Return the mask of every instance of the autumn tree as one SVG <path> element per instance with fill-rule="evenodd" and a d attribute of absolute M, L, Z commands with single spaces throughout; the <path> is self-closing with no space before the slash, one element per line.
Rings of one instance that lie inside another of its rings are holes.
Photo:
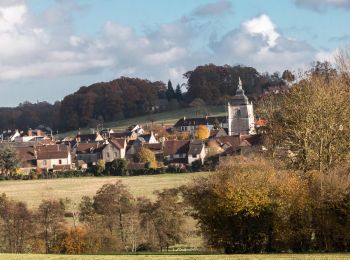
<path fill-rule="evenodd" d="M 119 181 L 114 184 L 106 184 L 101 187 L 97 192 L 93 199 L 93 208 L 98 215 L 101 216 L 103 225 L 116 240 L 119 250 L 124 250 L 128 251 L 131 247 L 129 238 L 130 224 L 130 218 L 134 211 L 134 199 L 124 184 Z"/>
<path fill-rule="evenodd" d="M 32 213 L 23 202 L 17 202 L 9 200 L 4 194 L 0 198 L 0 236 L 1 244 L 0 248 L 5 252 L 12 253 L 23 253 L 27 252 L 31 250 L 31 246 L 34 236 L 34 231 L 35 231 L 33 215 Z"/>
<path fill-rule="evenodd" d="M 64 213 L 65 209 L 63 203 L 57 200 L 44 200 L 39 206 L 35 216 L 36 221 L 39 235 L 44 241 L 45 245 L 45 253 L 51 253 L 58 252 L 60 247 L 61 239 L 62 234 L 63 236 L 65 222 L 64 217 Z"/>
<path fill-rule="evenodd" d="M 342 80 L 329 74 L 328 75 L 312 75 L 296 84 L 287 92 L 282 95 L 281 99 L 276 105 L 270 101 L 265 105 L 265 110 L 261 114 L 267 121 L 267 135 L 270 135 L 274 147 L 278 146 L 279 151 L 288 151 L 288 156 L 282 155 L 291 167 L 305 171 L 316 169 L 320 171 L 324 171 L 338 164 L 343 162 L 348 158 L 350 150 L 350 145 L 347 141 L 350 137 L 350 120 L 348 116 L 350 112 L 350 108 L 348 102 L 350 95 L 350 90 Z"/>
<path fill-rule="evenodd" d="M 196 137 L 201 140 L 204 140 L 209 138 L 210 132 L 209 128 L 207 126 L 203 125 L 199 125 L 196 132 Z"/>
<path fill-rule="evenodd" d="M 147 163 L 149 168 L 157 168 L 157 163 L 155 155 L 151 150 L 147 148 L 141 147 L 134 157 L 134 161 L 140 163 Z"/>
<path fill-rule="evenodd" d="M 169 246 L 182 242 L 186 233 L 185 224 L 185 209 L 183 205 L 177 189 L 170 189 L 156 192 L 157 198 L 155 203 L 148 199 L 142 198 L 138 198 L 138 208 L 140 216 L 140 224 L 144 234 L 145 242 L 148 248 L 152 249 L 159 248 L 161 252 L 165 248 L 168 252 Z"/>

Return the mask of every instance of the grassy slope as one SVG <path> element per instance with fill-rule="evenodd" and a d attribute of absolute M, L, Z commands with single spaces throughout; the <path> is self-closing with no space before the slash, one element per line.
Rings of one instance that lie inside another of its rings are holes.
<path fill-rule="evenodd" d="M 199 259 L 204 260 L 218 259 L 222 260 L 231 259 L 297 259 L 350 259 L 350 254 L 257 254 L 253 255 L 249 254 L 245 255 L 183 255 L 121 255 L 116 256 L 108 255 L 110 256 L 85 255 L 81 256 L 77 255 L 26 255 L 20 255 L 0 254 L 0 259 L 15 260 L 20 260 L 24 259 L 29 260 L 42 260 L 46 259 L 51 260 L 90 260 L 105 260 L 116 259 L 127 260 L 131 259 L 142 260 L 150 260 L 155 259 L 159 260 L 163 259 L 176 260 L 184 259 L 195 260 Z"/>
<path fill-rule="evenodd" d="M 188 173 L 186 174 L 167 174 L 148 176 L 120 177 L 92 177 L 70 178 L 60 179 L 40 180 L 18 181 L 4 181 L 0 182 L 0 193 L 6 193 L 6 195 L 12 199 L 26 202 L 30 208 L 34 208 L 38 206 L 42 199 L 70 198 L 74 202 L 79 203 L 82 196 L 93 196 L 99 188 L 104 184 L 109 183 L 113 183 L 118 180 L 122 180 L 122 182 L 130 188 L 130 190 L 134 196 L 144 196 L 152 198 L 154 190 L 160 190 L 166 188 L 176 187 L 186 183 L 191 180 L 196 176 L 201 176 L 209 174 L 207 173 Z"/>
<path fill-rule="evenodd" d="M 193 117 L 197 117 L 206 115 L 204 111 L 199 112 L 193 108 L 183 108 L 172 111 L 157 113 L 150 115 L 141 116 L 112 122 L 107 122 L 102 125 L 106 128 L 111 128 L 119 130 L 123 130 L 127 127 L 134 124 L 150 124 L 150 118 L 155 119 L 154 124 L 174 124 L 178 120 L 184 117 L 184 116 L 188 118 Z M 210 116 L 221 116 L 226 115 L 226 106 L 208 106 L 206 109 Z M 60 136 L 75 135 L 78 131 L 73 131 L 69 132 L 60 134 Z M 90 129 L 82 129 L 81 132 L 84 133 L 88 133 Z"/>

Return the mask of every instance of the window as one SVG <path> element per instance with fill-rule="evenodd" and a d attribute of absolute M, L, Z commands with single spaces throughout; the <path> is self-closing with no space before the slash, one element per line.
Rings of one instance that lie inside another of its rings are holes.
<path fill-rule="evenodd" d="M 43 160 L 43 165 L 47 165 L 47 160 Z"/>
<path fill-rule="evenodd" d="M 59 160 L 59 165 L 63 164 L 62 163 L 62 160 Z"/>
<path fill-rule="evenodd" d="M 110 153 L 108 151 L 107 153 L 107 158 L 111 157 L 110 156 Z"/>

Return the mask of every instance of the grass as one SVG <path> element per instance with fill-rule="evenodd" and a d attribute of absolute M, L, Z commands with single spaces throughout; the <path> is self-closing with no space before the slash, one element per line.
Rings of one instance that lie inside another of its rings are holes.
<path fill-rule="evenodd" d="M 151 119 L 153 119 L 155 124 L 164 124 L 168 125 L 176 123 L 180 119 L 184 117 L 190 118 L 191 117 L 196 117 L 205 116 L 206 112 L 212 116 L 222 116 L 226 115 L 226 106 L 208 106 L 200 112 L 195 108 L 181 108 L 176 110 L 158 113 L 155 114 L 136 117 L 121 120 L 112 122 L 107 122 L 103 124 L 103 128 L 112 128 L 118 130 L 125 130 L 129 126 L 135 124 L 140 124 L 144 125 L 147 124 L 151 124 Z M 78 131 L 71 131 L 64 133 L 60 134 L 61 137 L 75 135 Z M 88 133 L 91 131 L 88 129 L 81 129 L 80 131 L 83 133 Z"/>
<path fill-rule="evenodd" d="M 159 260 L 163 259 L 174 260 L 180 260 L 184 259 L 195 260 L 199 259 L 202 260 L 214 260 L 218 259 L 222 260 L 235 259 L 252 259 L 256 260 L 275 259 L 300 259 L 304 260 L 315 259 L 350 259 L 350 254 L 262 254 L 230 255 L 50 255 L 28 254 L 0 254 L 0 259 L 13 260 L 20 260 L 24 259 L 29 260 L 81 260 L 113 260 L 111 259 L 129 260 L 133 259 L 140 260 Z"/>
<path fill-rule="evenodd" d="M 0 193 L 6 193 L 6 195 L 12 199 L 26 202 L 30 208 L 36 208 L 43 199 L 56 199 L 60 198 L 65 199 L 67 198 L 76 203 L 80 202 L 82 196 L 93 196 L 96 192 L 103 184 L 116 182 L 118 180 L 122 180 L 123 183 L 128 186 L 131 192 L 135 197 L 142 196 L 153 198 L 154 196 L 153 191 L 163 189 L 177 187 L 190 181 L 196 176 L 201 176 L 209 174 L 207 173 L 186 173 L 184 174 L 164 174 L 149 176 L 117 177 L 90 177 L 70 178 L 39 180 L 29 180 L 23 181 L 19 180 L 9 181 L 4 181 L 0 182 Z"/>

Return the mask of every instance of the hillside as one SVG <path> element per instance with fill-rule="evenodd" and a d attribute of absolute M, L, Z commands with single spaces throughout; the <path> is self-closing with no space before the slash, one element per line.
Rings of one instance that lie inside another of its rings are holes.
<path fill-rule="evenodd" d="M 103 126 L 105 128 L 110 128 L 118 130 L 124 130 L 129 126 L 135 124 L 140 124 L 144 125 L 153 123 L 154 124 L 174 124 L 178 120 L 184 117 L 190 118 L 191 117 L 195 117 L 206 116 L 206 110 L 208 114 L 212 116 L 223 116 L 227 114 L 226 110 L 226 106 L 208 106 L 200 111 L 195 108 L 183 108 L 176 110 L 158 113 L 150 115 L 140 116 L 127 119 L 109 122 L 104 123 Z M 71 131 L 59 134 L 60 137 L 68 136 L 72 136 L 76 135 L 77 131 Z M 91 131 L 87 128 L 79 129 L 83 133 L 88 133 Z"/>

